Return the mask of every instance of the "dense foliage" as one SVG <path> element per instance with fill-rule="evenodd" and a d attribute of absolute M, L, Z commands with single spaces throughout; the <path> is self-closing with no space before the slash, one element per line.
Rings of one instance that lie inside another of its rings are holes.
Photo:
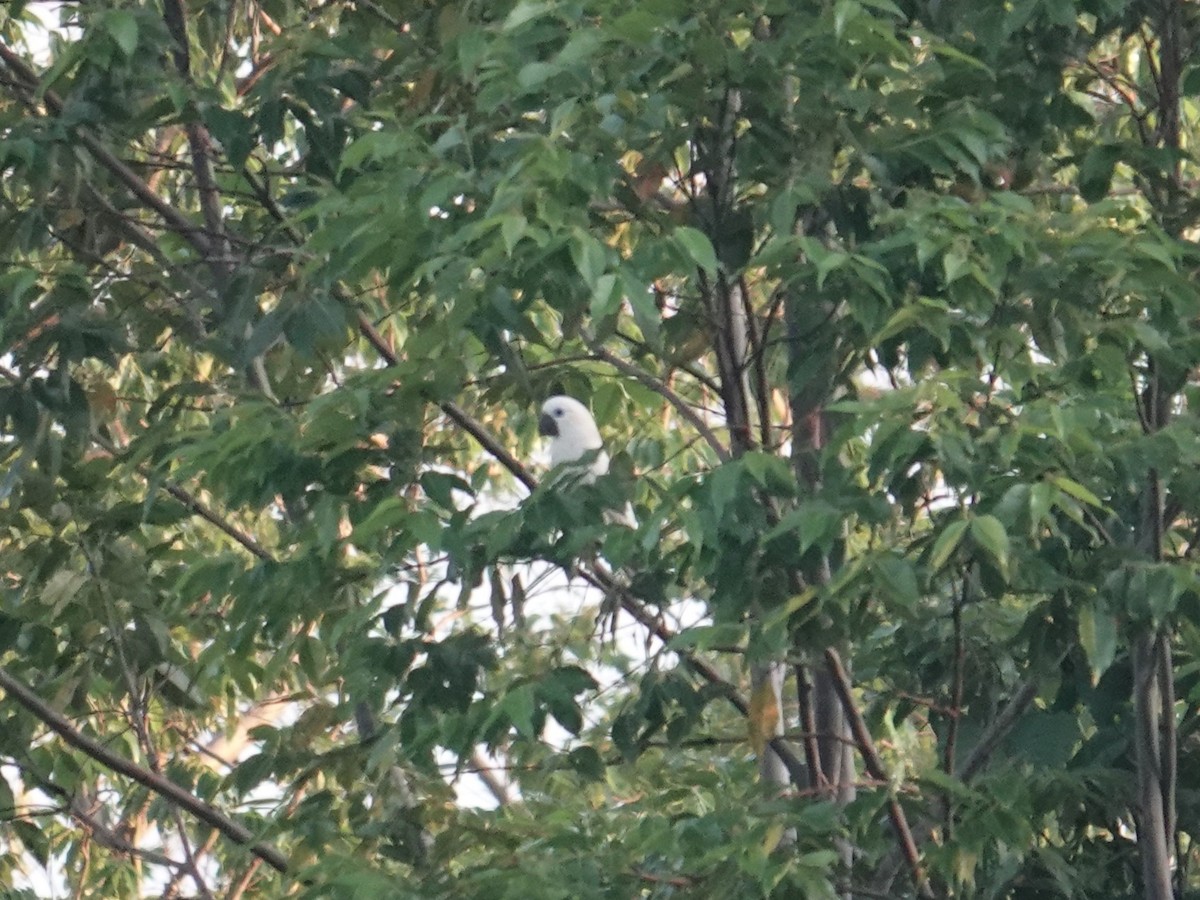
<path fill-rule="evenodd" d="M 54 5 L 16 0 L 0 7 L 0 681 L 0 883 L 79 896 L 538 897 L 888 896 L 1162 898 L 1195 892 L 1200 674 L 1200 429 L 1191 413 L 1200 354 L 1196 180 L 1199 8 L 1181 0 L 833 0 L 497 0 L 102 0 Z M 606 436 L 613 468 L 592 486 L 545 479 L 536 431 L 541 400 L 557 392 L 585 400 Z M 602 515 L 631 499 L 636 529 Z"/>

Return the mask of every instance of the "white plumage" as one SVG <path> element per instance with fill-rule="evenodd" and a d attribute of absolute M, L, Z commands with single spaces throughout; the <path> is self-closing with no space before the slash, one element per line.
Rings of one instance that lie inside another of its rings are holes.
<path fill-rule="evenodd" d="M 579 461 L 590 453 L 596 453 L 585 471 L 580 471 L 581 479 L 587 484 L 608 471 L 609 461 L 608 455 L 603 450 L 603 442 L 594 419 L 586 407 L 580 402 L 568 396 L 559 395 L 551 397 L 544 402 L 539 420 L 539 434 L 549 438 L 550 465 L 554 467 Z"/>
<path fill-rule="evenodd" d="M 550 464 L 569 478 L 585 484 L 593 483 L 596 478 L 608 472 L 610 458 L 603 448 L 603 442 L 595 421 L 586 406 L 573 398 L 563 395 L 557 395 L 545 400 L 539 420 L 539 434 L 549 438 Z M 631 505 L 626 503 L 623 511 L 609 510 L 604 515 L 606 521 L 635 529 L 637 525 Z M 574 463 L 580 464 L 572 471 Z"/>

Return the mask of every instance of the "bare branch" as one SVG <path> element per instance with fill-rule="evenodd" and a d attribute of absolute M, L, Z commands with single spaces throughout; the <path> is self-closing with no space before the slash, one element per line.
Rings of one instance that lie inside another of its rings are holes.
<path fill-rule="evenodd" d="M 635 379 L 668 401 L 677 411 L 701 436 L 722 462 L 727 461 L 730 457 L 729 451 L 723 446 L 712 430 L 686 401 L 663 382 L 648 372 L 620 358 L 605 348 L 592 337 L 585 337 L 585 343 L 597 358 L 605 362 L 624 374 Z"/>
<path fill-rule="evenodd" d="M 288 871 L 288 861 L 278 850 L 255 840 L 252 832 L 229 817 L 164 777 L 140 766 L 114 752 L 104 745 L 82 734 L 63 716 L 51 707 L 5 668 L 0 667 L 0 687 L 71 746 L 116 772 L 129 778 L 177 805 L 240 845 L 281 873 Z"/>
<path fill-rule="evenodd" d="M 201 208 L 207 227 L 212 237 L 217 241 L 224 257 L 226 250 L 223 239 L 224 224 L 221 212 L 221 199 L 213 174 L 211 158 L 212 143 L 207 128 L 197 120 L 187 122 L 184 128 L 188 140 Z M 174 42 L 173 53 L 176 69 L 188 88 L 194 87 L 191 71 L 185 0 L 163 0 L 163 17 Z M 213 261 L 223 274 L 227 260 Z"/>
<path fill-rule="evenodd" d="M 954 639 L 954 652 L 952 664 L 952 676 L 950 708 L 947 712 L 947 731 L 943 756 L 943 769 L 948 776 L 954 776 L 961 712 L 964 695 L 965 661 L 966 655 L 962 611 L 967 599 L 968 576 L 964 574 L 960 591 L 956 594 L 953 601 L 952 620 Z M 945 806 L 945 827 L 948 835 L 953 832 L 953 808 L 947 795 Z"/>
<path fill-rule="evenodd" d="M 496 773 L 499 767 L 486 757 L 480 748 L 476 748 L 472 754 L 472 761 L 475 767 L 474 773 L 478 776 L 500 806 L 506 806 L 512 803 L 508 785 Z"/>
<path fill-rule="evenodd" d="M 872 777 L 884 782 L 888 781 L 888 775 L 876 750 L 865 722 L 853 700 L 852 689 L 838 653 L 833 648 L 826 648 L 825 657 L 837 693 L 850 724 L 851 730 L 867 770 Z M 916 844 L 903 809 L 893 794 L 888 801 L 889 817 L 920 896 L 932 898 L 933 894 L 922 869 Z"/>

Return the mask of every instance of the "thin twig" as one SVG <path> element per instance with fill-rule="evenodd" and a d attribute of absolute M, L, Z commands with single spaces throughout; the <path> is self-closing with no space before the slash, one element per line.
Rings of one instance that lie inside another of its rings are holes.
<path fill-rule="evenodd" d="M 685 362 L 671 363 L 672 368 L 683 372 L 714 393 L 719 393 L 719 385 L 715 379 L 692 364 Z M 636 350 L 653 355 L 653 349 L 643 341 L 618 329 L 615 333 L 615 336 Z"/>
<path fill-rule="evenodd" d="M 161 896 L 164 898 L 177 896 L 179 892 L 179 882 L 190 873 L 181 868 L 173 873 L 172 877 L 164 888 Z M 208 856 L 221 835 L 215 830 L 210 830 L 204 842 L 196 851 L 197 856 Z M 260 861 L 255 859 L 256 863 Z"/>
<path fill-rule="evenodd" d="M 758 334 L 755 319 L 755 311 L 751 300 L 749 286 L 743 274 L 738 280 L 746 326 L 746 335 L 748 355 L 747 365 L 751 367 L 754 375 L 754 394 L 757 401 L 757 412 L 759 420 L 759 445 L 765 450 L 770 449 L 772 443 L 769 401 L 770 393 L 766 370 L 765 343 Z"/>
<path fill-rule="evenodd" d="M 233 525 L 193 494 L 176 483 L 164 480 L 160 485 L 162 489 L 186 507 L 195 515 L 213 525 L 257 558 L 265 562 L 271 562 L 275 558 L 261 544 L 247 533 Z M 93 442 L 115 456 L 120 456 L 121 452 L 113 443 L 94 433 L 92 437 Z M 156 479 L 152 470 L 139 465 L 138 472 L 151 483 Z"/>
<path fill-rule="evenodd" d="M 580 568 L 577 573 L 587 582 L 603 592 L 605 596 L 617 596 L 622 609 L 635 619 L 661 642 L 668 645 L 676 636 L 660 619 L 652 614 L 598 561 L 592 561 L 589 568 Z M 723 694 L 741 715 L 747 718 L 750 714 L 750 706 L 747 700 L 712 666 L 703 660 L 681 649 L 673 648 L 690 668 L 712 685 L 721 689 Z M 772 737 L 767 743 L 784 764 L 792 781 L 798 785 L 806 782 L 804 765 L 785 740 L 779 737 Z"/>
<path fill-rule="evenodd" d="M 961 590 L 953 598 L 952 621 L 954 639 L 953 648 L 952 678 L 950 714 L 948 718 L 943 760 L 944 771 L 949 777 L 954 775 L 962 705 L 964 692 L 965 648 L 963 628 L 963 610 L 967 597 L 968 574 L 964 574 Z M 948 794 L 945 803 L 945 828 L 948 836 L 953 833 L 953 805 Z"/>
<path fill-rule="evenodd" d="M 261 867 L 263 860 L 258 856 L 250 860 L 243 874 L 232 884 L 226 896 L 226 900 L 240 900 L 248 888 Z M 291 799 L 285 809 L 285 816 L 289 817 L 293 815 L 305 798 L 306 791 L 304 784 L 298 784 Z"/>
<path fill-rule="evenodd" d="M 682 417 L 686 419 L 710 447 L 722 462 L 729 460 L 729 452 L 721 443 L 711 429 L 687 402 L 657 377 L 617 356 L 605 348 L 593 338 L 587 337 L 585 343 L 596 357 L 626 375 L 635 379 L 668 401 Z"/>
<path fill-rule="evenodd" d="M 17 761 L 21 774 L 43 791 L 66 801 L 66 806 L 60 810 L 78 821 L 100 845 L 114 852 L 124 854 L 179 871 L 184 870 L 181 863 L 155 851 L 137 847 L 94 816 L 82 797 L 67 790 L 52 781 L 48 777 Z"/>
<path fill-rule="evenodd" d="M 442 401 L 437 404 L 444 414 L 476 440 L 484 450 L 499 462 L 531 491 L 536 489 L 537 482 L 526 469 L 506 448 L 493 438 L 481 424 L 453 401 Z M 359 312 L 356 323 L 360 333 L 390 366 L 398 365 L 399 358 L 373 325 L 363 314 Z"/>
<path fill-rule="evenodd" d="M 992 754 L 1007 736 L 1028 707 L 1036 695 L 1037 685 L 1033 678 L 1023 681 L 1003 709 L 981 734 L 960 770 L 959 779 L 966 784 L 980 772 Z"/>
<path fill-rule="evenodd" d="M 496 773 L 501 768 L 485 757 L 483 753 L 478 747 L 472 752 L 472 761 L 475 766 L 474 774 L 479 778 L 500 806 L 506 806 L 512 804 L 512 798 L 508 786 Z"/>
<path fill-rule="evenodd" d="M 187 137 L 201 210 L 209 232 L 219 246 L 222 257 L 226 256 L 221 197 L 213 174 L 211 136 L 198 116 L 193 120 L 188 120 L 183 128 Z M 191 75 L 190 48 L 186 8 L 182 0 L 163 0 L 163 18 L 174 42 L 173 55 L 177 71 L 189 90 L 194 90 L 195 86 Z M 221 279 L 227 275 L 228 259 L 210 261 Z"/>

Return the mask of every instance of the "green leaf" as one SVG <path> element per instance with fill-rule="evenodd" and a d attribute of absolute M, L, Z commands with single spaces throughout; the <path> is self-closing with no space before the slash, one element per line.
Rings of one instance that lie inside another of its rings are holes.
<path fill-rule="evenodd" d="M 577 270 L 587 285 L 594 289 L 607 268 L 608 250 L 603 244 L 587 232 L 577 231 L 572 235 L 570 247 L 571 256 Z"/>
<path fill-rule="evenodd" d="M 964 248 L 956 246 L 949 249 L 942 258 L 945 282 L 948 286 L 970 272 L 971 266 L 970 257 Z"/>
<path fill-rule="evenodd" d="M 67 569 L 56 571 L 42 590 L 41 601 L 57 615 L 72 601 L 79 595 L 88 581 L 88 577 L 85 573 Z"/>
<path fill-rule="evenodd" d="M 51 850 L 50 841 L 46 831 L 34 821 L 16 816 L 8 823 L 8 827 L 12 829 L 13 836 L 19 840 L 22 849 L 29 854 L 39 865 L 44 867 L 48 865 Z"/>
<path fill-rule="evenodd" d="M 590 308 L 591 316 L 597 320 L 602 320 L 612 315 L 618 310 L 622 297 L 618 289 L 618 282 L 616 274 L 609 273 L 601 276 L 595 281 Z"/>
<path fill-rule="evenodd" d="M 934 543 L 929 559 L 929 566 L 935 571 L 942 569 L 960 544 L 970 523 L 965 519 L 960 519 L 952 522 L 941 530 Z"/>
<path fill-rule="evenodd" d="M 402 522 L 411 514 L 408 503 L 399 497 L 388 497 L 374 507 L 366 519 L 356 525 L 352 532 L 350 540 L 354 543 L 364 545 L 374 539 L 377 534 L 395 527 L 398 523 Z"/>
<path fill-rule="evenodd" d="M 11 787 L 6 779 L 0 777 L 0 809 L 7 809 L 11 810 L 15 809 L 14 797 Z"/>
<path fill-rule="evenodd" d="M 1097 202 L 1106 196 L 1110 188 L 1116 165 L 1122 157 L 1122 150 L 1119 145 L 1099 143 L 1089 149 L 1079 167 L 1079 188 L 1081 196 L 1090 203 Z"/>
<path fill-rule="evenodd" d="M 1182 81 L 1182 90 L 1185 95 L 1195 95 L 1200 94 L 1200 65 L 1193 64 L 1188 66 Z"/>
<path fill-rule="evenodd" d="M 244 795 L 249 792 L 268 779 L 274 768 L 274 755 L 266 752 L 259 752 L 250 756 L 238 764 L 226 778 L 238 793 Z"/>
<path fill-rule="evenodd" d="M 66 45 L 50 67 L 42 76 L 39 82 L 35 97 L 40 101 L 47 90 L 54 88 L 59 81 L 70 73 L 84 61 L 86 54 L 86 45 L 82 42 L 71 42 Z"/>
<path fill-rule="evenodd" d="M 692 262 L 708 274 L 714 274 L 718 267 L 718 261 L 712 244 L 707 236 L 697 229 L 687 226 L 680 226 L 674 232 L 674 237 Z"/>
<path fill-rule="evenodd" d="M 623 39 L 632 43 L 645 44 L 651 41 L 656 31 L 662 25 L 662 18 L 649 11 L 635 8 L 617 17 L 609 27 L 610 31 Z"/>
<path fill-rule="evenodd" d="M 945 321 L 948 308 L 944 302 L 921 297 L 916 303 L 906 305 L 896 311 L 873 339 L 875 343 L 882 343 L 913 328 L 920 328 L 938 336 L 940 342 L 944 347 L 947 342 L 947 327 Z"/>
<path fill-rule="evenodd" d="M 528 223 L 525 217 L 518 213 L 503 216 L 501 220 L 501 233 L 507 255 L 511 256 L 516 245 L 526 234 Z"/>
<path fill-rule="evenodd" d="M 252 124 L 243 113 L 237 110 L 224 108 L 216 105 L 210 105 L 203 108 L 203 116 L 212 134 L 221 144 L 231 164 L 235 167 L 241 167 L 247 160 L 255 144 L 256 134 Z"/>
<path fill-rule="evenodd" d="M 533 686 L 526 684 L 509 691 L 500 703 L 500 707 L 519 735 L 524 738 L 533 739 L 537 737 L 534 729 L 533 720 L 535 709 L 535 695 Z"/>
<path fill-rule="evenodd" d="M 1052 770 L 1061 769 L 1073 756 L 1080 737 L 1079 722 L 1072 713 L 1035 710 L 1026 714 L 1017 724 L 1009 738 L 1009 744 L 1023 757 L 1036 765 Z"/>
<path fill-rule="evenodd" d="M 474 497 L 474 492 L 469 483 L 457 475 L 450 473 L 427 471 L 420 476 L 420 483 L 422 488 L 433 501 L 444 508 L 452 511 L 457 508 L 454 496 L 455 491 L 461 492 L 469 497 Z"/>
<path fill-rule="evenodd" d="M 989 76 L 994 77 L 993 69 L 980 60 L 942 41 L 933 41 L 930 45 L 931 51 L 936 55 L 955 62 L 961 62 Z"/>
<path fill-rule="evenodd" d="M 848 22 L 863 14 L 862 6 L 855 0 L 837 0 L 834 6 L 834 34 L 839 39 L 843 37 Z"/>
<path fill-rule="evenodd" d="M 697 650 L 706 650 L 713 647 L 728 647 L 741 645 L 746 636 L 746 625 L 727 623 L 722 625 L 696 626 L 682 630 L 673 637 L 669 644 L 672 649 L 682 649 L 693 648 Z"/>
<path fill-rule="evenodd" d="M 970 521 L 970 532 L 973 541 L 988 554 L 1002 573 L 1006 573 L 1008 569 L 1010 546 L 1007 533 L 1002 523 L 992 515 L 983 515 L 974 517 Z"/>
<path fill-rule="evenodd" d="M 658 347 L 662 320 L 661 313 L 656 304 L 654 295 L 642 285 L 636 283 L 630 284 L 631 279 L 623 279 L 625 287 L 623 296 L 628 300 L 633 313 L 634 319 L 646 340 L 651 346 Z"/>
<path fill-rule="evenodd" d="M 1049 481 L 1056 488 L 1072 497 L 1098 509 L 1107 509 L 1102 501 L 1091 491 L 1081 484 L 1071 479 L 1058 475 L 1050 477 Z"/>
<path fill-rule="evenodd" d="M 132 12 L 122 9 L 113 9 L 106 12 L 103 19 L 104 27 L 126 58 L 132 58 L 137 50 L 139 26 L 136 18 Z"/>
<path fill-rule="evenodd" d="M 521 0 L 509 13 L 500 29 L 505 32 L 512 31 L 529 22 L 545 16 L 554 9 L 555 4 L 551 2 L 536 2 L 536 0 Z"/>
<path fill-rule="evenodd" d="M 1108 669 L 1114 660 L 1117 647 L 1117 631 L 1115 617 L 1098 610 L 1090 603 L 1085 603 L 1078 610 L 1078 633 L 1081 645 L 1086 655 L 1091 673 L 1093 685 L 1097 684 L 1100 678 Z"/>
<path fill-rule="evenodd" d="M 589 780 L 596 781 L 603 779 L 605 770 L 603 759 L 595 748 L 589 745 L 573 748 L 568 755 L 568 762 L 572 769 L 580 775 Z"/>
<path fill-rule="evenodd" d="M 835 271 L 847 267 L 854 260 L 850 254 L 839 252 L 824 252 L 814 258 L 817 275 L 817 286 L 819 290 L 823 288 L 829 275 Z"/>
<path fill-rule="evenodd" d="M 537 87 L 557 74 L 560 70 L 559 65 L 538 61 L 528 63 L 522 67 L 517 76 L 517 83 L 523 88 L 527 90 Z"/>
<path fill-rule="evenodd" d="M 872 559 L 872 566 L 880 589 L 888 594 L 892 600 L 904 607 L 911 607 L 920 601 L 921 596 L 915 568 L 908 560 L 891 553 L 884 553 Z"/>

